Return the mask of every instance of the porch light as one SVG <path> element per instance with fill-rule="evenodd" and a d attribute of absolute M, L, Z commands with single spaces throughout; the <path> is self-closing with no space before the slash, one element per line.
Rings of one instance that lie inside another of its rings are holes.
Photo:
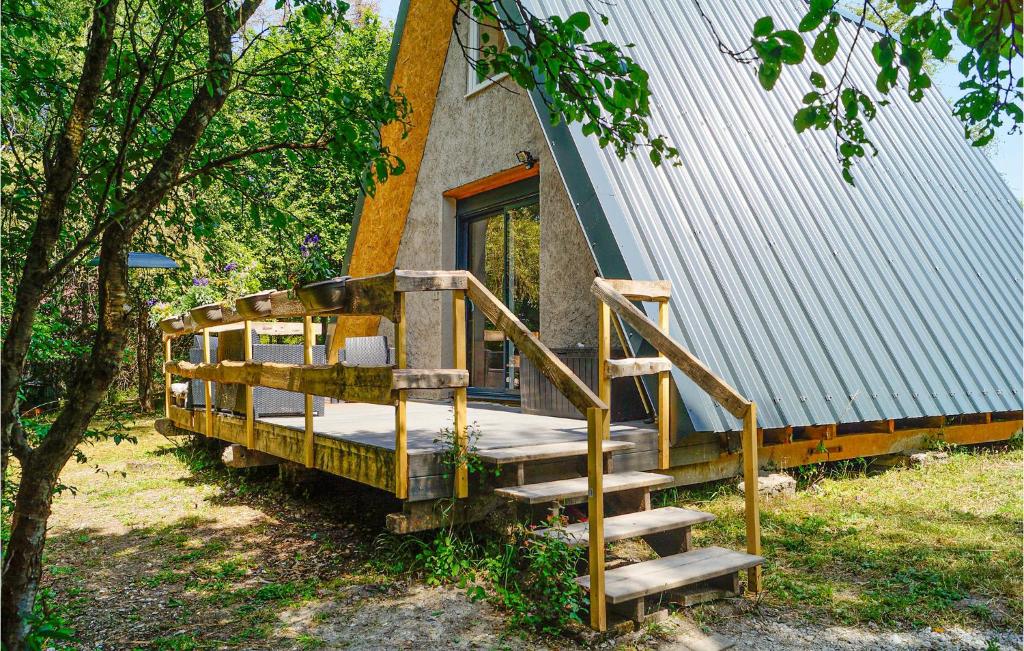
<path fill-rule="evenodd" d="M 526 169 L 531 169 L 537 163 L 537 159 L 533 156 L 531 152 L 524 150 L 516 152 L 516 157 L 519 163 L 525 166 Z"/>

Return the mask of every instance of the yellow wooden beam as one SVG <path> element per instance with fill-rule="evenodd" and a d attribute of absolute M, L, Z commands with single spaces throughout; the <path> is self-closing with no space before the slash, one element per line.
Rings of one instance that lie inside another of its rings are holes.
<path fill-rule="evenodd" d="M 212 405 L 212 389 L 210 380 L 204 380 L 204 387 L 205 411 L 206 417 L 205 419 L 206 425 L 205 431 L 208 436 L 212 434 L 213 428 Z M 203 361 L 207 364 L 211 363 L 210 348 L 211 344 L 210 337 L 210 332 L 207 330 L 203 330 Z"/>
<path fill-rule="evenodd" d="M 467 416 L 467 388 L 455 388 L 453 398 L 455 444 L 459 452 L 459 463 L 455 471 L 455 498 L 469 497 L 468 461 Z M 460 369 L 467 369 L 466 332 L 466 291 L 452 291 L 452 330 L 453 352 L 453 368 Z"/>
<path fill-rule="evenodd" d="M 611 357 L 611 311 L 607 304 L 599 300 L 598 305 L 598 397 L 607 407 L 611 407 L 611 379 L 608 373 L 607 362 Z M 610 426 L 606 419 L 603 423 L 605 428 L 602 435 L 605 439 L 610 438 Z"/>
<path fill-rule="evenodd" d="M 314 394 L 305 393 L 304 398 L 304 463 L 307 468 L 314 468 Z M 313 365 L 313 350 L 314 336 L 312 332 L 312 317 L 307 315 L 303 318 L 304 334 L 304 364 Z"/>
<path fill-rule="evenodd" d="M 246 447 L 253 450 L 256 448 L 255 440 L 254 413 L 254 390 L 252 385 L 245 385 L 246 433 Z M 253 347 L 252 332 L 252 322 L 247 319 L 244 323 L 243 339 L 244 353 L 244 360 L 248 362 L 252 360 L 252 351 Z"/>
<path fill-rule="evenodd" d="M 658 409 L 657 413 L 659 461 L 659 469 L 666 469 L 670 467 L 670 432 L 669 428 L 670 422 L 669 414 L 670 410 L 670 371 L 661 371 L 658 376 Z M 659 327 L 664 334 L 669 334 L 669 316 L 668 301 L 663 301 L 658 304 Z M 664 358 L 664 353 L 659 353 L 659 357 Z"/>
<path fill-rule="evenodd" d="M 742 440 L 743 444 L 743 464 L 747 550 L 749 554 L 761 556 L 761 541 L 758 496 L 759 471 L 756 403 L 751 402 L 743 420 Z M 761 567 L 758 565 L 748 570 L 748 581 L 747 588 L 749 592 L 757 593 L 761 592 Z"/>
<path fill-rule="evenodd" d="M 165 387 L 165 416 L 169 418 L 172 399 L 172 392 L 171 387 L 172 381 L 172 377 L 170 373 L 165 371 L 164 375 Z M 163 337 L 164 351 L 164 359 L 166 363 L 171 361 L 172 349 L 172 338 L 165 336 Z"/>
<path fill-rule="evenodd" d="M 397 498 L 404 499 L 408 498 L 409 481 L 408 470 L 407 399 L 407 391 L 402 390 L 397 392 L 395 404 L 395 493 Z M 398 293 L 395 297 L 396 306 L 395 315 L 395 340 L 396 362 L 397 368 L 402 369 L 407 368 L 407 333 L 406 302 L 404 293 Z"/>
<path fill-rule="evenodd" d="M 603 443 L 608 426 L 609 409 L 592 408 L 587 411 L 588 427 L 588 505 L 589 539 L 588 543 L 590 586 L 590 623 L 592 628 L 598 631 L 606 631 L 607 625 L 605 590 L 605 563 L 603 479 Z"/>

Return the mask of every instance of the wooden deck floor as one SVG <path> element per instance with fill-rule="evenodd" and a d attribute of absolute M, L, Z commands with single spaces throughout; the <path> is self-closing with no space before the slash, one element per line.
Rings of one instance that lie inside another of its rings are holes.
<path fill-rule="evenodd" d="M 478 450 L 490 450 L 512 447 L 587 440 L 587 422 L 583 420 L 524 414 L 518 408 L 481 402 L 469 402 L 466 421 L 480 433 L 475 443 Z M 326 404 L 324 416 L 314 418 L 314 431 L 316 436 L 348 441 L 359 444 L 395 450 L 394 408 L 390 406 L 356 403 Z M 452 428 L 453 412 L 450 402 L 409 400 L 407 409 L 409 454 L 435 454 L 443 448 L 438 441 L 444 428 Z M 656 433 L 655 426 L 637 422 L 611 424 L 611 438 L 621 439 Z M 264 417 L 256 420 L 304 431 L 304 417 Z"/>

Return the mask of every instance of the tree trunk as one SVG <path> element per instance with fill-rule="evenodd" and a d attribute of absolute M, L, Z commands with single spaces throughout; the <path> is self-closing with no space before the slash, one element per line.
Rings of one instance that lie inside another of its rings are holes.
<path fill-rule="evenodd" d="M 81 441 L 90 422 L 104 399 L 108 388 L 117 373 L 129 317 L 125 309 L 127 296 L 127 248 L 131 233 L 116 223 L 104 233 L 99 274 L 99 323 L 90 355 L 77 372 L 62 409 L 43 441 L 33 450 L 24 463 L 12 519 L 11 537 L 5 552 L 0 601 L 0 638 L 7 649 L 18 650 L 23 648 L 28 629 L 28 621 L 38 589 L 47 522 L 50 513 L 53 488 L 61 470 Z"/>

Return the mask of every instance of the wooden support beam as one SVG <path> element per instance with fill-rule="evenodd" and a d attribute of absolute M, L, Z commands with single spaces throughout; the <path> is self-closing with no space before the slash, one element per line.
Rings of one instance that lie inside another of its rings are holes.
<path fill-rule="evenodd" d="M 761 556 L 761 541 L 758 496 L 759 470 L 757 432 L 757 418 L 756 403 L 751 402 L 743 420 L 743 471 L 744 481 L 747 553 L 757 556 Z M 761 591 L 761 566 L 757 565 L 748 569 L 748 591 L 756 594 Z"/>
<path fill-rule="evenodd" d="M 468 498 L 469 490 L 468 465 L 469 443 L 467 437 L 467 388 L 455 388 L 453 398 L 455 443 L 458 449 L 459 464 L 455 471 L 455 480 L 454 493 L 456 498 Z M 452 291 L 452 320 L 453 366 L 457 369 L 467 369 L 466 330 L 466 290 Z"/>
<path fill-rule="evenodd" d="M 611 402 L 611 378 L 609 374 L 608 364 L 611 359 L 611 315 L 609 307 L 604 303 L 599 301 L 598 306 L 598 397 L 604 404 L 610 408 Z M 602 435 L 604 439 L 610 439 L 610 426 L 609 422 L 603 422 L 606 428 Z"/>
<path fill-rule="evenodd" d="M 843 423 L 836 425 L 835 430 L 837 435 L 844 435 L 852 433 L 885 432 L 891 432 L 895 431 L 895 421 L 891 419 L 887 420 L 868 421 L 852 423 Z M 824 438 L 832 438 L 827 436 Z"/>
<path fill-rule="evenodd" d="M 165 392 L 165 417 L 170 417 L 170 408 L 172 400 L 172 390 L 171 392 L 172 377 L 169 372 L 164 372 Z M 165 364 L 171 362 L 172 348 L 172 338 L 165 335 L 163 338 L 164 354 L 164 358 Z"/>
<path fill-rule="evenodd" d="M 837 424 L 826 424 L 824 425 L 817 425 L 800 427 L 794 428 L 794 437 L 806 440 L 822 440 L 835 439 L 837 432 Z"/>
<path fill-rule="evenodd" d="M 595 278 L 590 290 L 603 302 L 607 305 L 657 350 L 662 353 L 679 369 L 735 417 L 741 418 L 745 415 L 749 402 L 721 378 L 716 375 L 699 359 L 664 332 L 631 302 L 602 278 Z"/>
<path fill-rule="evenodd" d="M 605 592 L 604 498 L 603 485 L 603 451 L 604 433 L 608 428 L 609 412 L 607 408 L 592 408 L 587 411 L 588 427 L 588 507 L 589 533 L 588 548 L 590 587 L 590 623 L 592 628 L 598 631 L 605 631 L 607 627 L 607 618 Z"/>
<path fill-rule="evenodd" d="M 307 468 L 314 468 L 314 395 L 307 392 L 304 396 L 304 463 Z M 313 352 L 314 336 L 312 332 L 312 316 L 305 316 L 303 320 L 304 332 L 304 364 L 313 365 Z"/>
<path fill-rule="evenodd" d="M 254 395 L 254 388 L 250 385 L 245 385 L 246 435 L 246 446 L 250 449 L 256 449 L 255 436 Z M 253 345 L 251 321 L 247 320 L 243 322 L 243 331 L 244 361 L 251 362 L 252 358 Z"/>
<path fill-rule="evenodd" d="M 395 411 L 395 495 L 400 499 L 408 498 L 409 485 L 408 466 L 407 400 L 407 391 L 399 390 L 394 400 Z M 407 326 L 405 293 L 396 293 L 394 299 L 396 305 L 395 318 L 395 339 L 396 361 L 398 369 L 405 369 L 407 365 Z"/>
<path fill-rule="evenodd" d="M 671 298 L 671 282 L 663 280 L 649 280 L 603 279 L 608 285 L 631 301 L 666 302 Z"/>
<path fill-rule="evenodd" d="M 609 379 L 614 379 L 624 377 L 634 377 L 646 375 L 657 375 L 671 370 L 671 363 L 662 357 L 655 358 L 630 358 L 605 360 L 605 372 Z"/>
<path fill-rule="evenodd" d="M 668 369 L 661 369 L 658 375 L 658 409 L 657 413 L 659 461 L 659 469 L 666 469 L 670 467 L 670 420 L 669 416 L 670 408 L 670 368 Z M 659 303 L 659 328 L 667 337 L 669 334 L 669 305 L 667 300 Z M 669 362 L 663 353 L 658 354 L 660 359 Z"/>
<path fill-rule="evenodd" d="M 212 392 L 211 381 L 208 379 L 203 382 L 204 391 L 206 422 L 206 432 L 212 432 L 213 425 L 212 410 Z M 207 330 L 203 330 L 203 361 L 206 365 L 211 363 L 211 349 L 210 332 Z"/>

